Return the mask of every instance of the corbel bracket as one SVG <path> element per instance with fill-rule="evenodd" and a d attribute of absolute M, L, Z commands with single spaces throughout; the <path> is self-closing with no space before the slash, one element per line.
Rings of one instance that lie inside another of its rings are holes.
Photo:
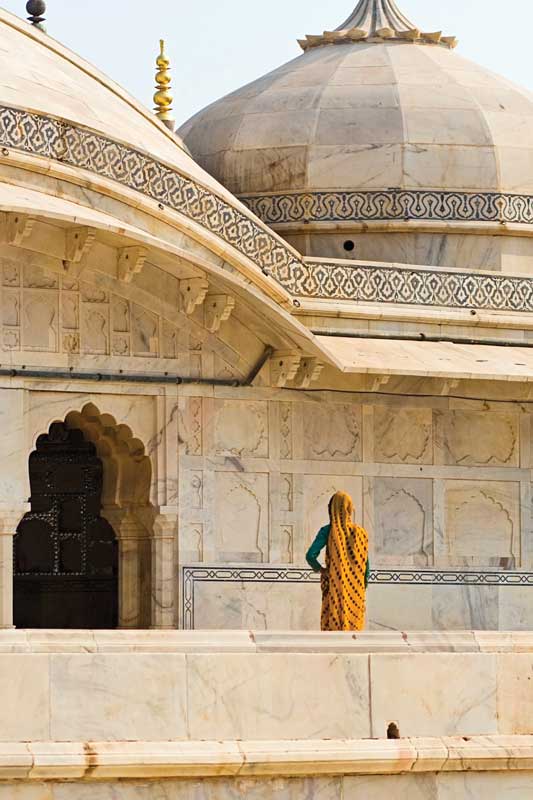
<path fill-rule="evenodd" d="M 15 213 L 7 213 L 5 225 L 5 240 L 8 245 L 17 246 L 21 246 L 27 238 L 31 235 L 36 221 L 35 218 L 28 215 Z"/>
<path fill-rule="evenodd" d="M 180 292 L 184 311 L 188 316 L 192 315 L 196 308 L 204 303 L 208 293 L 209 287 L 208 281 L 203 278 L 192 278 L 192 279 L 180 281 Z"/>
<path fill-rule="evenodd" d="M 295 387 L 305 389 L 318 379 L 322 372 L 325 365 L 316 358 L 314 357 L 304 357 L 301 361 L 299 368 L 295 377 Z"/>
<path fill-rule="evenodd" d="M 378 392 L 384 387 L 390 383 L 391 377 L 390 375 L 379 375 L 381 376 L 374 377 L 371 389 L 372 392 Z"/>
<path fill-rule="evenodd" d="M 94 230 L 87 227 L 78 227 L 67 230 L 66 234 L 65 249 L 66 258 L 64 262 L 65 271 L 70 274 L 76 272 L 75 268 L 88 254 L 94 245 L 96 234 Z"/>
<path fill-rule="evenodd" d="M 443 385 L 441 391 L 441 396 L 447 396 L 459 386 L 459 379 L 448 379 L 443 381 Z"/>
<path fill-rule="evenodd" d="M 271 364 L 271 381 L 273 385 L 278 388 L 283 388 L 296 377 L 302 358 L 302 354 L 298 351 L 276 351 L 272 357 Z"/>
<path fill-rule="evenodd" d="M 145 264 L 147 256 L 147 251 L 144 247 L 134 246 L 130 247 L 121 248 L 118 253 L 118 276 L 119 280 L 127 284 L 132 283 L 134 276 L 141 273 Z"/>
<path fill-rule="evenodd" d="M 220 330 L 222 323 L 229 319 L 235 307 L 235 299 L 229 295 L 208 295 L 205 302 L 205 326 L 210 333 L 216 333 Z"/>

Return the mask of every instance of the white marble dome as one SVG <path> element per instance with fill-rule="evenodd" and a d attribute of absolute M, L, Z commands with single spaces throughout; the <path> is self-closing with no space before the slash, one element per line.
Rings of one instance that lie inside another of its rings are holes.
<path fill-rule="evenodd" d="M 522 269 L 521 256 L 532 257 L 528 242 L 507 246 L 501 231 L 520 239 L 533 220 L 533 94 L 458 55 L 454 39 L 437 33 L 423 34 L 402 15 L 390 0 L 362 0 L 352 16 L 338 30 L 301 41 L 306 52 L 294 60 L 204 109 L 182 127 L 180 134 L 198 162 L 232 192 L 242 197 L 255 211 L 308 255 L 346 255 L 342 246 L 348 237 L 354 239 L 358 257 L 497 269 Z"/>

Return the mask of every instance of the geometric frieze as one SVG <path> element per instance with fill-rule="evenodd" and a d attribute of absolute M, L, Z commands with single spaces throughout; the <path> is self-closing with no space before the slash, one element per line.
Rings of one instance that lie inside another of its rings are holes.
<path fill-rule="evenodd" d="M 533 196 L 498 192 L 469 192 L 452 190 L 403 189 L 308 192 L 293 192 L 275 195 L 243 195 L 239 198 L 246 206 L 269 226 L 291 223 L 314 223 L 422 220 L 426 221 L 499 222 L 533 224 Z"/>
<path fill-rule="evenodd" d="M 11 107 L 0 106 L 0 146 L 28 153 L 99 174 L 172 209 L 206 228 L 250 259 L 260 268 L 270 273 L 287 267 L 292 263 L 299 264 L 299 259 L 288 245 L 244 213 L 190 178 L 182 175 L 174 168 L 157 160 L 148 154 L 86 128 L 80 127 L 65 121 Z M 122 278 L 131 280 L 132 274 L 123 262 Z"/>
<path fill-rule="evenodd" d="M 371 302 L 524 311 L 533 311 L 533 281 L 527 278 L 369 265 L 307 263 L 277 236 L 210 191 L 149 155 L 93 131 L 42 115 L 0 105 L 0 146 L 30 153 L 99 174 L 177 211 L 210 231 L 243 254 L 294 295 Z M 409 220 L 479 222 L 502 222 L 533 225 L 533 196 L 504 193 L 441 191 L 420 189 L 349 192 L 323 192 L 242 198 L 250 209 L 269 226 L 287 222 L 390 221 Z M 133 260 L 127 249 L 120 254 L 120 277 L 127 282 L 143 266 L 143 248 L 137 248 Z M 19 220 L 9 233 L 13 241 L 22 241 L 31 231 L 31 219 Z M 77 258 L 83 257 L 83 247 L 71 248 Z M 91 245 L 90 236 L 84 244 Z"/>
<path fill-rule="evenodd" d="M 499 274 L 481 274 L 451 271 L 443 269 L 396 267 L 379 264 L 373 265 L 330 263 L 324 260 L 304 263 L 284 271 L 282 285 L 294 296 L 373 303 L 384 303 L 525 312 L 533 312 L 533 279 L 526 277 L 516 277 Z"/>

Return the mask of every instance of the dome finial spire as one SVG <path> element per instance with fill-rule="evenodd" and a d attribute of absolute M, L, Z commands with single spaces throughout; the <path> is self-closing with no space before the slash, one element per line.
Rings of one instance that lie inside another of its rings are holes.
<path fill-rule="evenodd" d="M 175 130 L 175 121 L 172 110 L 173 97 L 171 90 L 170 61 L 165 52 L 165 42 L 162 38 L 160 41 L 160 53 L 156 61 L 158 71 L 156 75 L 156 91 L 154 98 L 156 116 L 171 130 Z"/>
<path fill-rule="evenodd" d="M 443 37 L 441 32 L 423 33 L 399 10 L 395 0 L 359 0 L 358 4 L 346 21 L 335 30 L 331 31 L 326 31 L 321 35 L 309 36 L 299 42 L 304 50 L 323 45 L 362 41 L 376 42 L 392 39 L 416 42 L 424 44 L 439 44 L 449 47 L 455 47 L 457 43 L 456 37 Z"/>
<path fill-rule="evenodd" d="M 43 0 L 29 0 L 26 4 L 26 10 L 29 16 L 28 19 L 31 24 L 46 33 L 46 28 L 44 24 L 45 20 L 44 14 L 46 13 L 46 2 Z"/>

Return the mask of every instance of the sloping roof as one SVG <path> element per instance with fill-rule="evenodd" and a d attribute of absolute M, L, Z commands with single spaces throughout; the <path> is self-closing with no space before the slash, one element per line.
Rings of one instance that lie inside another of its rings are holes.
<path fill-rule="evenodd" d="M 386 339 L 357 339 L 346 337 L 318 336 L 317 340 L 321 346 L 345 373 L 461 379 L 533 382 L 533 348 L 461 344 L 446 342 L 423 342 Z"/>

